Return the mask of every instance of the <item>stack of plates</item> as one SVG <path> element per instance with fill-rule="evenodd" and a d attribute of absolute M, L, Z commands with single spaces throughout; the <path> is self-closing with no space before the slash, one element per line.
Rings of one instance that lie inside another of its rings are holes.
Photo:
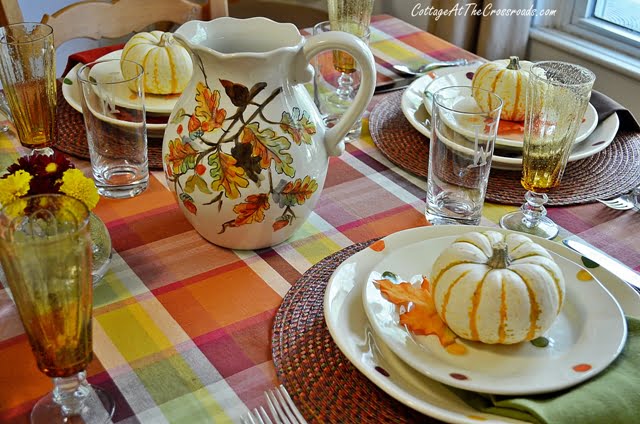
<path fill-rule="evenodd" d="M 145 94 L 145 105 L 147 117 L 147 132 L 149 137 L 154 138 L 162 138 L 170 115 L 180 95 L 179 94 L 161 95 Z M 82 106 L 81 93 L 77 79 L 77 72 L 84 64 L 77 64 L 65 77 L 62 86 L 63 95 L 66 101 L 78 112 L 82 113 Z M 106 67 L 93 68 L 91 72 L 98 70 L 102 73 L 120 73 L 120 69 L 116 62 L 113 62 L 113 69 Z M 123 50 L 116 50 L 98 59 L 99 60 L 120 59 Z M 126 107 L 129 103 L 126 94 L 115 100 L 119 104 Z"/>
<path fill-rule="evenodd" d="M 430 73 L 414 81 L 405 91 L 402 97 L 401 108 L 405 116 L 414 128 L 429 138 L 431 136 L 424 123 L 431 116 L 431 95 L 441 88 L 452 86 L 470 86 L 474 72 L 479 65 L 441 69 Z M 601 151 L 610 145 L 616 135 L 619 125 L 617 114 L 613 114 L 602 122 L 598 123 L 597 112 L 590 103 L 578 133 L 569 161 L 576 161 L 593 155 Z M 492 167 L 499 169 L 512 170 L 520 170 L 522 165 L 522 152 L 524 124 L 520 122 L 501 121 L 495 144 L 495 150 L 492 163 Z"/>
<path fill-rule="evenodd" d="M 478 412 L 461 400 L 455 393 L 455 388 L 484 393 L 511 395 L 526 395 L 551 392 L 571 387 L 591 378 L 603 370 L 617 357 L 625 343 L 627 332 L 624 314 L 640 316 L 640 295 L 615 276 L 600 267 L 588 270 L 594 279 L 584 282 L 585 271 L 579 264 L 580 256 L 558 243 L 531 237 L 551 252 L 564 274 L 567 287 L 566 302 L 559 317 L 544 336 L 551 342 L 543 349 L 528 342 L 511 345 L 492 345 L 460 340 L 467 348 L 467 353 L 459 356 L 450 354 L 440 345 L 436 336 L 416 336 L 400 325 L 397 307 L 383 298 L 372 282 L 388 270 L 405 279 L 418 275 L 429 275 L 432 264 L 441 251 L 460 235 L 468 231 L 499 230 L 481 227 L 441 226 L 415 228 L 390 235 L 374 246 L 357 253 L 341 264 L 332 275 L 325 293 L 324 312 L 328 328 L 335 342 L 348 359 L 375 384 L 388 394 L 411 408 L 444 421 L 459 423 L 477 423 L 479 418 L 515 423 L 519 421 Z"/>

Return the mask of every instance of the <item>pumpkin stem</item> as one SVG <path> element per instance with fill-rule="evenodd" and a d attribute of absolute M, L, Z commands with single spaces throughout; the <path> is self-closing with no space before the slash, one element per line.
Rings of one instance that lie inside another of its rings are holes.
<path fill-rule="evenodd" d="M 166 32 L 162 34 L 158 44 L 158 47 L 165 47 L 165 46 L 170 44 L 171 42 L 170 38 L 171 34 Z"/>
<path fill-rule="evenodd" d="M 504 242 L 499 242 L 493 245 L 493 252 L 487 263 L 488 266 L 492 268 L 497 269 L 507 268 L 511 262 L 511 258 L 509 257 L 507 244 Z"/>
<path fill-rule="evenodd" d="M 510 59 L 510 61 L 506 69 L 513 70 L 520 70 L 521 68 L 520 64 L 519 63 L 519 57 L 517 56 L 510 56 L 509 61 Z"/>

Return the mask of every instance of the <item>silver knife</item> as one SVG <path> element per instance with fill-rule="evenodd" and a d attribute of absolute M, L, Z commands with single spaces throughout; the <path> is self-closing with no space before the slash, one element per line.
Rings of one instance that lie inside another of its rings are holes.
<path fill-rule="evenodd" d="M 411 77 L 393 81 L 387 82 L 381 84 L 376 86 L 375 89 L 374 94 L 379 94 L 383 93 L 390 92 L 402 89 L 408 86 L 423 75 L 420 75 L 416 77 Z"/>
<path fill-rule="evenodd" d="M 611 258 L 588 246 L 575 240 L 569 239 L 563 240 L 563 244 L 574 250 L 591 261 L 595 262 L 620 278 L 628 284 L 640 290 L 640 275 L 627 266 L 616 260 Z"/>

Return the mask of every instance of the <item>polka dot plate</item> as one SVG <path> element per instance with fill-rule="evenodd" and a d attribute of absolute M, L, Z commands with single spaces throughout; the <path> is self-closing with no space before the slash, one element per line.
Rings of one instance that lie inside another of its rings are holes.
<path fill-rule="evenodd" d="M 423 92 L 430 83 L 442 77 L 448 82 L 451 74 L 458 75 L 462 72 L 472 73 L 478 65 L 462 68 L 444 68 L 419 78 L 400 94 L 400 108 L 407 121 L 419 132 L 428 138 L 430 137 L 430 132 L 424 124 L 427 119 L 431 119 L 430 112 L 426 109 L 423 99 Z M 613 114 L 601 122 L 597 122 L 597 115 L 593 106 L 589 105 L 585 123 L 579 138 L 580 142 L 576 142 L 567 162 L 573 162 L 593 156 L 609 147 L 612 143 L 620 126 L 620 122 L 617 114 Z M 521 142 L 502 140 L 498 139 L 492 161 L 492 168 L 503 170 L 522 170 Z M 377 111 L 372 111 L 372 119 L 374 126 L 370 123 L 372 134 L 376 131 L 375 118 L 379 117 L 389 119 L 393 112 L 392 107 L 386 107 Z M 469 148 L 469 143 L 461 143 L 461 148 Z M 594 127 L 594 118 L 597 125 Z"/>
<path fill-rule="evenodd" d="M 550 392 L 573 386 L 594 376 L 608 366 L 619 354 L 626 340 L 626 323 L 620 306 L 604 287 L 593 278 L 584 281 L 582 267 L 556 254 L 552 254 L 564 274 L 566 287 L 565 302 L 559 315 L 544 336 L 549 341 L 543 348 L 527 342 L 508 345 L 480 343 L 459 339 L 459 343 L 466 347 L 466 354 L 451 354 L 443 347 L 436 336 L 416 336 L 399 324 L 398 308 L 383 297 L 379 289 L 375 287 L 374 280 L 383 279 L 382 274 L 389 271 L 408 281 L 412 276 L 429 275 L 433 263 L 442 251 L 455 241 L 457 235 L 438 238 L 431 238 L 415 243 L 383 250 L 377 254 L 379 261 L 371 270 L 363 290 L 364 309 L 376 333 L 394 353 L 419 372 L 433 379 L 458 388 L 485 393 L 508 395 L 520 395 Z"/>
<path fill-rule="evenodd" d="M 440 365 L 443 384 L 417 371 L 398 355 L 398 344 L 393 349 L 383 339 L 365 312 L 362 295 L 364 287 L 373 271 L 383 272 L 380 267 L 405 267 L 399 274 L 408 276 L 429 272 L 428 268 L 444 245 L 430 244 L 432 240 L 447 237 L 451 240 L 462 233 L 477 230 L 498 230 L 494 228 L 461 226 L 440 226 L 411 229 L 393 234 L 357 253 L 342 263 L 333 274 L 325 292 L 324 313 L 327 326 L 336 344 L 349 360 L 371 381 L 389 395 L 415 410 L 447 422 L 476 423 L 479 413 L 463 402 L 449 387 L 463 387 L 493 393 L 530 393 L 547 391 L 544 385 L 551 390 L 572 385 L 590 378 L 614 359 L 624 343 L 626 331 L 623 315 L 640 316 L 640 296 L 620 279 L 600 267 L 586 270 L 576 264 L 581 262 L 581 256 L 555 242 L 534 238 L 536 242 L 560 256 L 559 262 L 573 275 L 567 275 L 569 296 L 592 300 L 592 294 L 585 296 L 582 292 L 598 292 L 596 301 L 604 301 L 606 312 L 615 316 L 603 318 L 611 325 L 604 333 L 616 333 L 606 347 L 601 338 L 593 349 L 602 352 L 595 357 L 592 352 L 584 352 L 584 356 L 573 356 L 572 348 L 584 338 L 605 337 L 603 331 L 595 328 L 598 324 L 583 316 L 586 300 L 568 301 L 564 318 L 559 318 L 556 331 L 552 328 L 548 334 L 550 343 L 527 344 L 523 349 L 533 355 L 533 362 L 525 358 L 518 358 L 523 370 L 514 370 L 508 365 L 510 371 L 528 374 L 527 365 L 545 357 L 548 368 L 556 368 L 556 373 L 547 374 L 549 382 L 541 381 L 535 388 L 524 378 L 510 386 L 492 377 L 490 386 L 479 383 L 488 375 L 501 376 L 507 373 L 493 373 L 501 365 L 493 360 L 484 363 L 490 365 L 485 375 L 475 367 L 472 359 Z M 423 254 L 411 254 L 407 248 L 398 257 L 395 253 L 411 245 Z M 415 342 L 404 328 L 399 327 L 410 344 Z M 503 359 L 505 355 L 499 352 L 481 354 Z M 555 347 L 568 349 L 570 353 L 553 358 L 561 353 Z M 505 419 L 487 414 L 481 414 L 483 419 Z M 570 331 L 569 336 L 558 339 L 562 331 Z M 566 374 L 576 378 L 566 384 Z M 598 280 L 605 285 L 606 290 L 601 289 Z M 590 309 L 601 309 L 590 305 Z"/>

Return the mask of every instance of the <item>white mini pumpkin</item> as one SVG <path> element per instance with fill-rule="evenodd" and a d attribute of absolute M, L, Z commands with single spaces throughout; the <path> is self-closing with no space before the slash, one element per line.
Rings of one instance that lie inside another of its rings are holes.
<path fill-rule="evenodd" d="M 506 235 L 493 231 L 473 232 L 463 235 L 441 253 L 435 262 L 431 274 L 432 291 L 437 312 L 450 329 L 462 338 L 487 343 L 511 344 L 536 338 L 548 330 L 560 312 L 565 298 L 565 283 L 561 270 L 546 250 L 526 236 L 514 233 Z"/>
<path fill-rule="evenodd" d="M 503 100 L 501 119 L 512 121 L 523 121 L 525 117 L 526 88 L 529 80 L 529 73 L 532 63 L 527 61 L 520 61 L 517 56 L 511 56 L 510 59 L 499 60 L 486 63 L 477 68 L 472 80 L 472 94 L 482 111 L 489 111 L 496 107 L 492 102 L 492 97 L 479 89 L 495 93 Z"/>
<path fill-rule="evenodd" d="M 142 64 L 145 73 L 144 88 L 145 93 L 165 95 L 181 93 L 186 87 L 191 77 L 193 70 L 192 60 L 187 50 L 182 46 L 174 41 L 172 34 L 160 31 L 142 32 L 135 35 L 126 43 L 122 51 L 121 60 L 125 59 Z M 127 79 L 134 77 L 136 71 L 134 66 L 130 66 L 127 62 L 121 61 L 121 73 Z M 133 83 L 131 88 L 136 89 Z"/>

